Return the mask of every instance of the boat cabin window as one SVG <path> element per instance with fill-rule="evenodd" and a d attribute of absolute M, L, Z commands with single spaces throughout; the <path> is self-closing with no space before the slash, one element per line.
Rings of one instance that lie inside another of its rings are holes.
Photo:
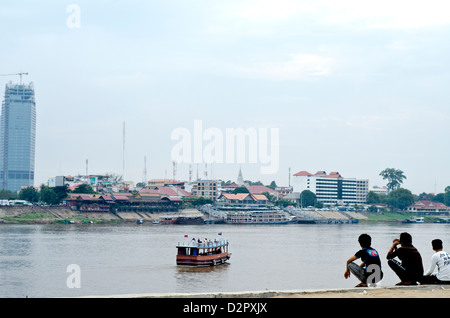
<path fill-rule="evenodd" d="M 190 255 L 190 248 L 179 247 L 178 250 L 178 255 Z"/>
<path fill-rule="evenodd" d="M 180 247 L 178 249 L 178 255 L 196 256 L 201 255 L 202 251 L 201 249 L 199 254 L 199 248 Z"/>

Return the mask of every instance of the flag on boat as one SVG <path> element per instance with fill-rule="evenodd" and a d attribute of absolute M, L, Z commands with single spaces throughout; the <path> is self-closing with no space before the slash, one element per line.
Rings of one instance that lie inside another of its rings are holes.
<path fill-rule="evenodd" d="M 219 232 L 218 235 L 222 235 L 222 232 Z"/>
<path fill-rule="evenodd" d="M 188 237 L 188 235 L 184 235 L 184 237 Z"/>

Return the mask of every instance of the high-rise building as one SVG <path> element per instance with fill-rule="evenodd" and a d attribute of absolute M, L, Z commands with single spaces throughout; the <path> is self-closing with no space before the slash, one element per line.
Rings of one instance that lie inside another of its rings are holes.
<path fill-rule="evenodd" d="M 34 186 L 35 161 L 36 123 L 36 109 L 34 88 L 32 83 L 28 84 L 14 84 L 10 82 L 6 85 L 0 121 L 0 189 L 14 192 L 18 191 L 23 187 Z"/>
<path fill-rule="evenodd" d="M 325 204 L 341 205 L 344 204 L 362 204 L 366 203 L 368 191 L 368 185 L 369 181 L 365 179 L 344 178 L 337 172 L 332 172 L 328 174 L 324 171 L 319 171 L 314 174 L 312 174 L 304 170 L 294 174 L 294 182 L 293 186 L 294 192 L 300 193 L 305 190 L 309 190 L 316 194 L 317 200 Z"/>

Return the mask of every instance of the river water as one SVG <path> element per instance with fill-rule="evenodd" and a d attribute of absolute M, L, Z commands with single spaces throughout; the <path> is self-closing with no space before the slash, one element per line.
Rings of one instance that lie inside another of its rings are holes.
<path fill-rule="evenodd" d="M 148 293 L 187 293 L 314 289 L 349 288 L 359 283 L 354 276 L 344 280 L 345 261 L 360 248 L 356 238 L 363 232 L 372 236 L 372 246 L 381 253 L 384 276 L 380 286 L 394 285 L 399 280 L 386 264 L 385 257 L 393 239 L 405 231 L 413 235 L 413 243 L 421 253 L 425 269 L 429 266 L 432 253 L 431 239 L 442 238 L 445 247 L 450 244 L 450 224 L 359 224 L 274 225 L 94 225 L 0 225 L 0 297 L 66 297 L 116 295 Z M 219 232 L 230 241 L 231 258 L 229 264 L 210 268 L 189 268 L 176 266 L 175 261 L 177 242 L 198 238 L 217 238 Z M 78 271 L 72 271 L 70 264 L 75 264 Z"/>

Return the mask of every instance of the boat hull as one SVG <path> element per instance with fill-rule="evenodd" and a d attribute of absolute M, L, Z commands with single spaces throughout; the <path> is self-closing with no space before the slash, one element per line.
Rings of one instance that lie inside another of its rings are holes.
<path fill-rule="evenodd" d="M 233 224 L 240 225 L 244 224 L 249 225 L 278 225 L 287 224 L 290 222 L 286 221 L 282 221 L 276 222 L 278 221 L 270 222 L 262 222 L 254 221 L 244 222 L 246 221 L 241 222 L 237 221 L 238 222 L 228 221 L 225 223 L 229 224 Z"/>
<path fill-rule="evenodd" d="M 176 261 L 178 266 L 211 266 L 220 265 L 226 263 L 229 259 L 231 255 L 230 253 L 219 253 L 221 254 L 196 256 L 188 255 L 177 255 Z"/>

